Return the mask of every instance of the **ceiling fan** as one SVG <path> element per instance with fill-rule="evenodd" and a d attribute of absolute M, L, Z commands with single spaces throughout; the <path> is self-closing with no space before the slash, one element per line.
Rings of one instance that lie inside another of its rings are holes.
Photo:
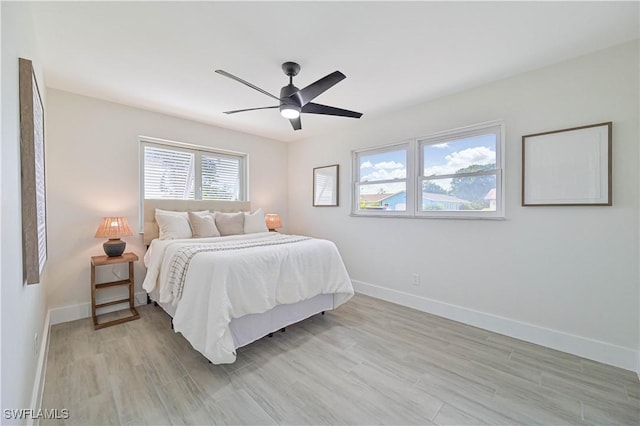
<path fill-rule="evenodd" d="M 282 64 L 282 69 L 289 78 L 289 84 L 283 87 L 280 92 L 280 98 L 248 82 L 225 71 L 220 69 L 214 71 L 219 74 L 237 81 L 266 95 L 279 101 L 279 105 L 228 111 L 223 112 L 226 114 L 232 114 L 242 112 L 258 110 L 279 108 L 280 112 L 282 116 L 289 119 L 294 130 L 301 130 L 301 125 L 300 114 L 304 113 L 329 115 L 356 118 L 360 118 L 362 113 L 310 102 L 315 98 L 339 82 L 347 77 L 339 71 L 333 72 L 302 89 L 299 89 L 293 85 L 293 77 L 299 73 L 300 69 L 300 65 L 293 62 L 286 62 Z"/>

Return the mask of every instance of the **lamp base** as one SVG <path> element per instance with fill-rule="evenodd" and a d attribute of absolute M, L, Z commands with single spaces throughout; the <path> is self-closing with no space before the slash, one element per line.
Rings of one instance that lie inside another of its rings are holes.
<path fill-rule="evenodd" d="M 105 252 L 108 257 L 115 257 L 122 256 L 126 247 L 126 242 L 125 242 L 118 238 L 119 239 L 110 239 L 103 244 L 103 248 Z"/>

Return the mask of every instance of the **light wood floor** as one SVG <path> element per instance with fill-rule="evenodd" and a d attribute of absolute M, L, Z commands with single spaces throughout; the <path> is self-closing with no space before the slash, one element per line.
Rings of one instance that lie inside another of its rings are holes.
<path fill-rule="evenodd" d="M 170 328 L 170 319 L 160 308 L 149 305 L 140 308 L 140 320 L 94 331 L 89 319 L 52 326 L 43 408 L 69 408 L 71 424 L 438 424 L 443 425 L 476 424 L 640 424 L 640 383 L 636 374 L 360 295 L 346 304 L 324 316 L 317 316 L 239 350 L 235 364 L 213 366 Z"/>

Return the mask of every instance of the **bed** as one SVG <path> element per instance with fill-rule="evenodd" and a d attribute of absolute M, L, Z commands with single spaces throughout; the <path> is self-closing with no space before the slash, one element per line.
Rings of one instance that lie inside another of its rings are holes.
<path fill-rule="evenodd" d="M 334 309 L 353 297 L 353 286 L 337 249 L 331 241 L 274 232 L 260 232 L 211 238 L 159 240 L 155 211 L 159 209 L 179 212 L 204 210 L 224 212 L 250 211 L 249 202 L 176 200 L 144 200 L 144 241 L 148 248 L 144 261 L 148 269 L 143 285 L 150 298 L 171 316 L 174 330 L 183 334 L 193 347 L 215 364 L 233 363 L 236 358 L 236 349 L 290 325 L 320 313 Z"/>

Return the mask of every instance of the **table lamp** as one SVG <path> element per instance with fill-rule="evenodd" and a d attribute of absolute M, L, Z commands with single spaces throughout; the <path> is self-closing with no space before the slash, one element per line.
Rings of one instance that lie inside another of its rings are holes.
<path fill-rule="evenodd" d="M 281 228 L 282 226 L 280 216 L 277 214 L 266 214 L 265 216 L 265 220 L 267 227 L 269 231 L 274 232 L 277 228 Z"/>
<path fill-rule="evenodd" d="M 112 257 L 122 256 L 127 243 L 123 241 L 119 237 L 133 235 L 126 218 L 122 217 L 104 217 L 101 222 L 95 235 L 96 238 L 109 238 L 103 245 L 104 250 L 107 256 Z"/>

